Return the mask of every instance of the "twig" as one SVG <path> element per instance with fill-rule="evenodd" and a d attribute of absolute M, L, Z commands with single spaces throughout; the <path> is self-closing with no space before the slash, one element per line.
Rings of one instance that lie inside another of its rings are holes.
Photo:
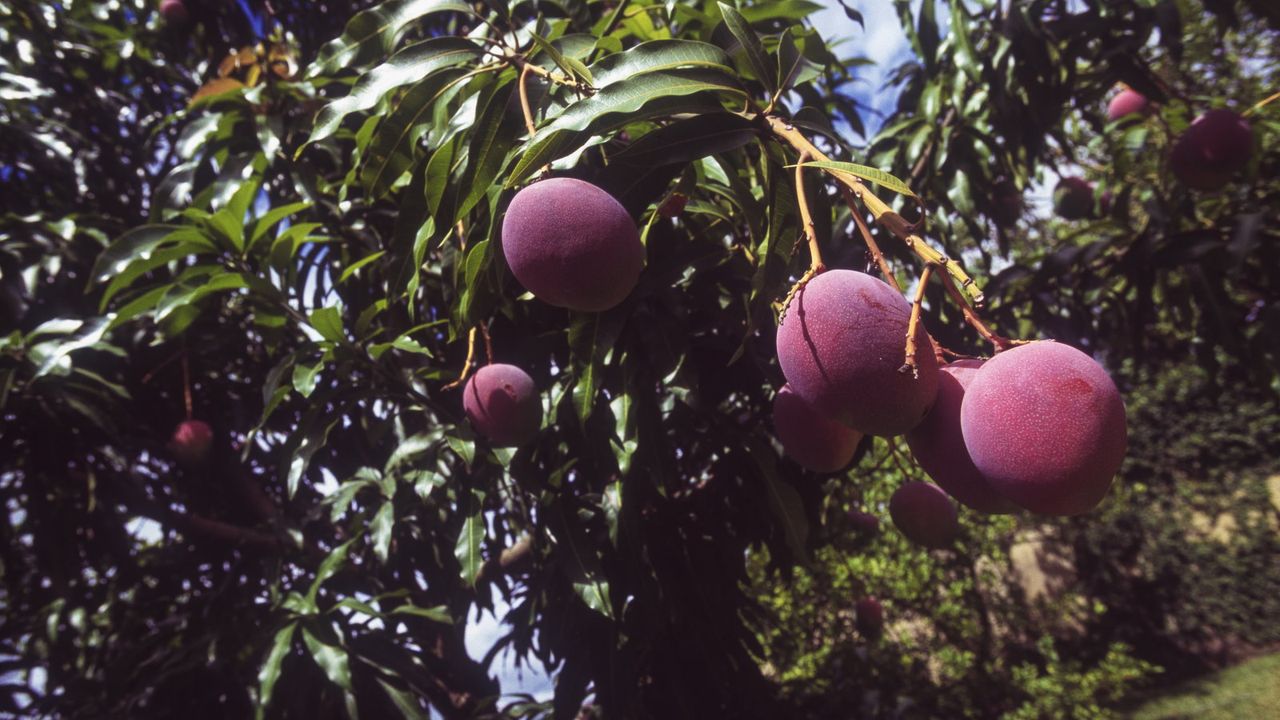
<path fill-rule="evenodd" d="M 785 318 L 787 310 L 792 301 L 809 281 L 825 269 L 820 265 L 816 267 L 810 267 L 805 273 L 792 287 L 783 301 L 779 311 L 778 322 L 780 325 Z"/>
<path fill-rule="evenodd" d="M 529 101 L 526 82 L 531 69 L 534 65 L 526 63 L 521 70 L 518 82 L 518 88 L 521 107 L 529 137 L 532 139 L 536 133 L 536 127 Z"/>
<path fill-rule="evenodd" d="M 949 275 L 943 274 L 942 279 L 944 287 L 955 304 L 959 306 L 966 322 L 976 330 L 984 339 L 993 344 L 998 352 L 1026 343 L 1027 341 L 1014 340 L 997 335 L 985 324 L 968 303 L 957 288 L 953 280 Z"/>
<path fill-rule="evenodd" d="M 860 179 L 853 175 L 836 170 L 823 169 L 850 189 L 856 197 L 864 203 L 879 223 L 905 244 L 926 263 L 943 266 L 959 285 L 963 287 L 976 304 L 981 305 L 984 295 L 974 282 L 957 263 L 953 263 L 944 255 L 931 247 L 919 236 L 912 231 L 912 225 L 866 188 Z M 830 161 L 829 157 L 823 153 L 792 125 L 775 115 L 764 115 L 763 120 L 772 134 L 793 147 L 797 151 L 803 153 L 807 152 L 819 161 Z"/>
<path fill-rule="evenodd" d="M 1272 102 L 1280 99 L 1280 92 L 1278 92 L 1261 101 L 1242 113 L 1242 117 L 1249 117 L 1259 111 Z"/>
<path fill-rule="evenodd" d="M 521 68 L 522 73 L 526 70 L 530 73 L 541 77 L 553 83 L 570 87 L 587 94 L 594 94 L 596 89 L 561 73 L 550 71 L 529 61 L 517 54 L 510 54 L 488 53 L 491 55 L 511 65 Z"/>
<path fill-rule="evenodd" d="M 469 333 L 468 340 L 468 350 L 462 371 L 458 379 L 444 386 L 443 390 L 449 390 L 459 386 L 465 382 L 469 376 L 474 357 L 476 341 L 477 328 L 473 326 Z"/>
<path fill-rule="evenodd" d="M 918 368 L 915 358 L 917 350 L 916 334 L 919 327 L 923 301 L 927 284 L 933 272 L 934 266 L 930 264 L 925 266 L 920 278 L 913 303 L 907 328 L 904 363 L 899 369 L 899 373 L 911 372 L 914 379 L 919 379 Z"/>
<path fill-rule="evenodd" d="M 148 372 L 141 378 L 140 383 L 144 385 L 149 383 L 159 371 L 166 367 L 175 360 L 185 357 L 185 348 L 177 351 L 154 368 Z"/>
<path fill-rule="evenodd" d="M 803 165 L 809 158 L 808 152 L 802 152 L 795 166 L 795 189 L 802 228 L 808 244 L 810 259 L 810 273 L 819 273 L 825 267 L 823 262 L 815 228 L 804 187 Z"/>
<path fill-rule="evenodd" d="M 480 331 L 483 337 L 486 354 L 486 364 L 493 365 L 493 358 L 494 358 L 490 335 L 487 327 L 488 323 L 484 323 L 479 326 Z"/>
<path fill-rule="evenodd" d="M 877 264 L 885 281 L 901 293 L 901 288 L 877 243 L 863 219 L 855 197 L 851 189 L 840 183 L 840 188 L 850 209 L 856 225 L 874 260 Z"/>

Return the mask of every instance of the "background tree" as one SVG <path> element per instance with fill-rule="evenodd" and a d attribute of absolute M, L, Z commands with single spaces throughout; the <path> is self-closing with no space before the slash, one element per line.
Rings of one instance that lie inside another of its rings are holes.
<path fill-rule="evenodd" d="M 1159 151 L 1199 108 L 1196 88 L 1240 87 L 1239 110 L 1265 97 L 1277 45 L 1232 34 L 1224 54 L 1208 53 L 1209 31 L 1275 16 L 1263 2 L 1213 3 L 1206 28 L 1176 3 L 1118 2 L 1070 13 L 1065 2 L 949 3 L 952 33 L 938 26 L 944 3 L 898 4 L 919 61 L 900 69 L 901 108 L 868 148 L 849 143 L 865 122 L 849 86 L 857 77 L 807 22 L 813 3 L 455 2 L 442 1 L 189 3 L 186 24 L 144 1 L 19 3 L 0 8 L 0 227 L 5 333 L 0 343 L 0 492 L 5 498 L 2 650 L 9 711 L 62 716 L 401 716 L 574 716 L 587 698 L 607 717 L 777 717 L 807 706 L 761 671 L 765 579 L 842 542 L 826 523 L 852 487 L 872 503 L 884 473 L 824 480 L 779 457 L 765 418 L 782 377 L 773 358 L 777 304 L 805 269 L 802 248 L 811 239 L 831 266 L 884 272 L 869 249 L 883 246 L 903 287 L 922 267 L 903 242 L 914 230 L 861 182 L 916 192 L 923 202 L 894 205 L 909 219 L 926 210 L 929 242 L 911 245 L 924 261 L 955 256 L 925 293 L 926 327 L 949 349 L 986 352 L 942 289 L 949 270 L 973 302 L 982 288 L 1004 335 L 1049 335 L 1107 356 L 1133 388 L 1164 358 L 1193 359 L 1216 381 L 1274 383 L 1274 266 L 1275 122 L 1260 115 L 1256 158 L 1244 180 L 1194 203 L 1159 168 Z M 501 221 L 514 191 L 550 166 L 549 174 L 589 180 L 615 196 L 640 227 L 648 261 L 637 287 L 620 306 L 598 313 L 571 312 L 523 295 L 499 250 Z M 1158 180 L 1117 194 L 1130 219 L 1065 239 L 1049 258 L 1030 221 L 988 233 L 1045 164 L 1111 150 L 1080 128 L 1118 79 L 1160 101 L 1162 126 L 1144 137 L 1152 151 L 1125 176 Z M 536 440 L 515 450 L 491 447 L 464 422 L 456 380 L 473 355 L 526 370 L 539 390 L 547 419 Z M 554 699 L 501 704 L 487 661 L 504 648 L 554 669 Z M 509 631 L 485 659 L 468 658 L 462 637 L 469 614 L 492 605 L 495 590 L 510 604 Z M 204 463 L 166 447 L 178 422 L 199 419 L 213 431 Z M 821 153 L 875 167 L 795 170 Z M 974 708 L 972 696 L 922 697 L 920 707 Z M 868 440 L 856 465 L 870 471 L 891 446 Z M 1239 330 L 1227 309 L 1256 306 L 1260 325 Z M 1233 258 L 1233 276 L 1186 263 Z M 970 531 L 988 542 L 1010 526 L 1002 520 Z M 1094 557 L 1109 563 L 1111 540 L 1094 535 Z M 869 240 L 855 228 L 875 217 L 883 229 Z M 1005 673 L 976 698 L 999 698 Z"/>

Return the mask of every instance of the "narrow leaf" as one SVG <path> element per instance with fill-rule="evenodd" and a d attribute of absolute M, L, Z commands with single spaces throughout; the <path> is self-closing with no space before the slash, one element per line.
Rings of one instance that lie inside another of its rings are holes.
<path fill-rule="evenodd" d="M 718 4 L 727 27 L 743 48 L 753 72 L 771 97 L 777 90 L 776 78 L 777 70 L 766 54 L 760 39 L 743 16 L 732 6 L 719 2 Z"/>
<path fill-rule="evenodd" d="M 314 635 L 305 625 L 302 629 L 304 642 L 313 659 L 333 684 L 349 692 L 353 690 L 348 655 L 344 649 L 323 642 Z"/>
<path fill-rule="evenodd" d="M 840 173 L 845 173 L 880 185 L 889 190 L 915 198 L 916 194 L 900 179 L 891 174 L 876 168 L 846 162 L 824 161 L 806 162 L 805 167 L 834 170 Z"/>
<path fill-rule="evenodd" d="M 343 69 L 359 69 L 390 53 L 400 35 L 410 23 L 430 13 L 450 11 L 469 14 L 473 11 L 467 3 L 447 0 L 392 0 L 355 14 L 347 24 L 343 34 L 320 49 L 317 59 L 308 70 L 307 77 L 312 78 Z"/>
<path fill-rule="evenodd" d="M 468 584 L 473 586 L 483 564 L 482 545 L 486 532 L 485 522 L 482 513 L 477 511 L 467 517 L 462 526 L 455 548 L 455 554 L 461 566 L 461 577 Z"/>
<path fill-rule="evenodd" d="M 370 109 L 383 99 L 386 94 L 407 84 L 420 81 L 433 74 L 454 65 L 479 56 L 482 51 L 479 45 L 464 38 L 446 36 L 429 39 L 403 49 L 385 63 L 375 68 L 357 82 L 350 94 L 327 105 L 318 115 L 313 132 L 307 144 L 312 144 L 333 134 L 346 116 L 352 113 Z"/>
<path fill-rule="evenodd" d="M 259 708 L 265 708 L 269 705 L 275 685 L 279 678 L 283 661 L 292 647 L 293 636 L 298 622 L 290 622 L 276 633 L 269 653 L 258 674 L 259 686 Z"/>

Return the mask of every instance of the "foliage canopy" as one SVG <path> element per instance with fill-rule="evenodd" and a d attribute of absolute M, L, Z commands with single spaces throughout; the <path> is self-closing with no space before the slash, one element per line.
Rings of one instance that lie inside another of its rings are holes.
<path fill-rule="evenodd" d="M 169 717 L 191 714 L 350 717 L 574 717 L 587 697 L 608 717 L 779 717 L 798 706 L 761 668 L 768 611 L 756 590 L 833 546 L 829 509 L 896 446 L 869 439 L 844 477 L 815 476 L 780 456 L 764 417 L 782 380 L 773 351 L 778 305 L 801 272 L 807 212 L 828 266 L 878 271 L 857 228 L 872 219 L 892 277 L 907 287 L 924 261 L 953 257 L 941 270 L 1010 337 L 1052 336 L 1107 358 L 1128 390 L 1168 363 L 1197 362 L 1214 382 L 1276 389 L 1280 336 L 1276 251 L 1278 103 L 1255 114 L 1257 152 L 1247 172 L 1222 194 L 1193 194 L 1172 181 L 1159 158 L 1199 109 L 1226 103 L 1244 111 L 1276 88 L 1277 12 L 1264 0 L 1194 3 L 1147 0 L 1070 4 L 894 0 L 915 57 L 892 72 L 899 104 L 865 142 L 871 112 L 855 90 L 866 59 L 846 56 L 811 25 L 816 2 L 564 2 L 408 0 L 190 4 L 191 26 L 165 25 L 149 0 L 15 2 L 0 8 L 0 487 L 4 610 L 0 631 L 6 710 L 72 717 Z M 548 171 L 594 182 L 618 199 L 640 226 L 648 260 L 636 291 L 611 311 L 575 314 L 522 295 L 501 254 L 499 228 L 514 189 Z M 492 448 L 465 424 L 455 381 L 482 326 L 495 361 L 523 367 L 541 390 L 546 420 L 537 440 L 516 450 Z M 1021 195 L 1050 168 L 1076 162 L 1114 191 L 1116 213 L 1075 227 L 1022 211 Z M 555 697 L 502 702 L 488 662 L 505 649 L 554 669 Z M 987 352 L 939 281 L 924 292 L 927 328 L 948 349 Z M 180 466 L 164 447 L 173 427 L 193 415 L 211 424 L 216 442 L 205 466 Z M 468 657 L 463 631 L 475 611 L 494 608 L 495 592 L 509 605 L 507 632 L 485 658 Z M 1104 124 L 1104 97 L 1122 80 L 1160 104 L 1159 122 Z M 688 199 L 675 219 L 660 211 L 677 194 Z"/>

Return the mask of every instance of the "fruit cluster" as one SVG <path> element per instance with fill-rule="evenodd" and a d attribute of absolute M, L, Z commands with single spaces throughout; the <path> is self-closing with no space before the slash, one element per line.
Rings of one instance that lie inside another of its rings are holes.
<path fill-rule="evenodd" d="M 911 322 L 912 306 L 899 291 L 869 274 L 837 269 L 817 273 L 800 284 L 790 300 L 776 337 L 778 363 L 787 381 L 773 399 L 773 424 L 785 453 L 806 469 L 828 474 L 848 467 L 864 435 L 887 437 L 905 435 L 912 454 L 937 485 L 909 481 L 895 493 L 888 509 L 895 524 L 908 538 L 927 547 L 948 547 L 960 531 L 953 499 L 981 513 L 1009 513 L 1021 508 L 1040 514 L 1070 515 L 1088 512 L 1103 499 L 1126 452 L 1124 404 L 1116 387 L 1102 367 L 1080 350 L 1052 342 L 1014 344 L 987 361 L 963 360 L 943 365 L 923 324 Z M 607 310 L 624 301 L 638 283 L 646 256 L 634 222 L 622 205 L 603 190 L 579 179 L 553 178 L 531 184 L 514 195 L 502 224 L 501 246 L 513 276 L 537 298 L 552 305 L 589 313 Z M 463 390 L 464 409 L 475 430 L 496 446 L 519 446 L 534 440 L 540 430 L 544 409 L 532 378 L 516 366 L 490 363 L 470 377 Z M 909 327 L 918 352 L 906 358 Z"/>
<path fill-rule="evenodd" d="M 1222 188 L 1247 167 L 1252 158 L 1254 142 L 1252 128 L 1243 116 L 1227 109 L 1213 109 L 1199 116 L 1175 139 L 1168 157 L 1170 171 L 1183 186 L 1195 190 L 1212 192 Z M 1055 212 L 1065 220 L 1082 220 L 1111 214 L 1112 194 L 1106 191 L 1095 200 L 1095 187 L 1084 178 L 1069 176 L 1061 179 L 1053 194 Z M 1113 122 L 1145 116 L 1152 105 L 1146 97 L 1131 89 L 1125 88 L 1114 96 L 1108 105 L 1107 118 Z"/>
<path fill-rule="evenodd" d="M 1009 513 L 1019 508 L 1047 515 L 1073 515 L 1089 511 L 1103 499 L 1124 457 L 1127 441 L 1123 400 L 1104 369 L 1082 351 L 1058 343 L 1042 341 L 1016 345 L 987 361 L 961 360 L 939 367 L 933 352 L 920 353 L 912 373 L 902 372 L 911 306 L 895 289 L 867 274 L 836 269 L 818 275 L 797 293 L 777 333 L 778 361 L 788 382 L 775 403 L 774 423 L 786 454 L 814 471 L 844 468 L 860 435 L 905 436 L 916 461 L 942 489 L 925 483 L 906 483 L 892 497 L 889 514 L 905 536 L 926 547 L 947 547 L 959 532 L 956 514 L 947 494 L 980 513 Z M 915 325 L 917 345 L 928 348 L 931 342 L 921 326 Z M 847 428 L 850 436 L 839 435 L 831 426 Z"/>

